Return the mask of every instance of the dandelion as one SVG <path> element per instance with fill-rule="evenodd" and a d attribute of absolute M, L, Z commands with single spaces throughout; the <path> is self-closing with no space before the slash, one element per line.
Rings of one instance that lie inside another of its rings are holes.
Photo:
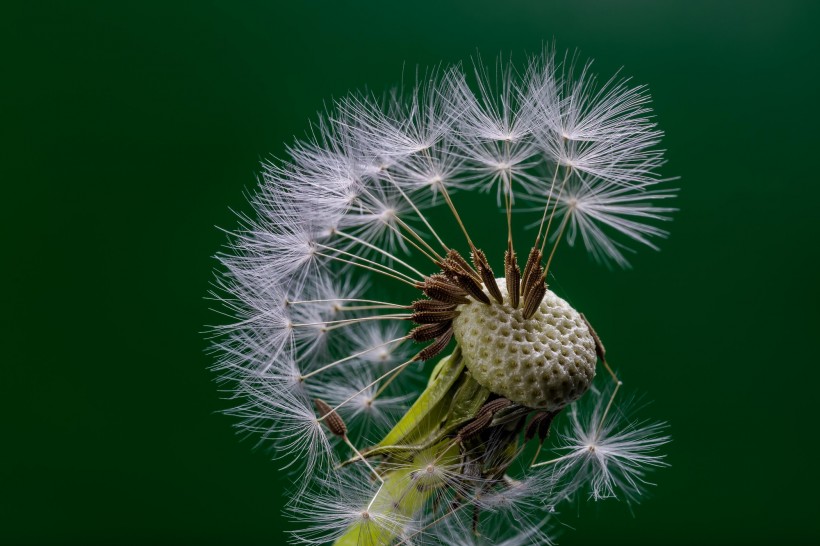
<path fill-rule="evenodd" d="M 667 466 L 663 455 L 659 453 L 660 447 L 671 439 L 664 433 L 665 423 L 630 420 L 625 403 L 619 410 L 607 412 L 607 397 L 598 395 L 594 400 L 591 410 L 583 415 L 576 405 L 569 409 L 570 430 L 560 435 L 558 450 L 567 453 L 556 460 L 556 476 L 565 477 L 572 482 L 563 490 L 568 496 L 577 488 L 589 487 L 589 497 L 596 500 L 605 498 L 622 496 L 628 501 L 637 501 L 649 483 L 644 479 L 648 468 Z"/>
<path fill-rule="evenodd" d="M 275 453 L 298 477 L 288 499 L 288 512 L 305 525 L 292 536 L 295 543 L 348 545 L 431 544 L 548 544 L 559 506 L 587 494 L 593 500 L 615 497 L 636 502 L 648 484 L 647 471 L 665 464 L 659 450 L 669 439 L 662 424 L 629 420 L 617 395 L 622 384 L 608 363 L 603 344 L 584 315 L 548 287 L 558 247 L 580 241 L 595 260 L 625 266 L 630 242 L 655 248 L 674 209 L 666 205 L 675 192 L 659 174 L 663 159 L 646 89 L 616 77 L 599 84 L 589 65 L 543 50 L 518 71 L 512 63 L 499 61 L 492 72 L 479 62 L 469 74 L 457 66 L 419 74 L 408 90 L 396 89 L 383 99 L 367 93 L 341 98 L 313 124 L 307 136 L 289 146 L 287 159 L 265 163 L 258 191 L 250 199 L 254 214 L 240 217 L 240 227 L 231 233 L 212 292 L 231 321 L 213 328 L 215 367 L 234 400 L 239 429 L 273 443 Z M 486 224 L 497 223 L 495 246 L 480 248 L 459 208 L 464 193 L 488 193 Z M 528 215 L 533 234 L 516 232 L 519 217 Z M 599 364 L 608 388 L 593 388 Z M 554 422 L 565 428 L 561 434 L 549 435 Z"/>

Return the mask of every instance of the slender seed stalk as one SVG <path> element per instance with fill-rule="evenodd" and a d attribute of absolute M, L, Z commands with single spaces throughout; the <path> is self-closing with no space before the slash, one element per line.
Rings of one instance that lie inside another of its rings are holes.
<path fill-rule="evenodd" d="M 417 280 L 407 274 L 390 267 L 386 265 L 350 252 L 338 249 L 334 249 L 326 245 L 317 244 L 317 247 L 332 251 L 344 256 L 348 256 L 365 263 L 369 264 L 374 267 L 380 268 L 394 275 L 402 277 L 411 282 Z M 333 255 L 328 255 L 322 254 L 333 259 L 338 259 L 338 257 Z M 423 276 L 419 273 L 418 278 L 423 278 Z"/>
<path fill-rule="evenodd" d="M 319 368 L 301 376 L 302 381 L 311 377 L 345 362 L 352 360 L 379 348 L 401 341 L 405 341 L 410 338 L 403 336 L 369 348 L 365 350 L 353 354 L 325 365 Z"/>
<path fill-rule="evenodd" d="M 551 201 L 555 184 L 557 177 L 558 172 L 558 168 L 556 165 L 551 183 L 550 183 L 548 195 L 542 216 L 533 246 L 537 247 L 539 243 L 541 238 L 544 225 Z M 547 232 L 549 229 L 547 227 Z"/>
<path fill-rule="evenodd" d="M 383 374 L 352 395 L 347 398 L 337 405 L 332 408 L 331 411 L 335 412 L 349 403 L 357 397 L 392 374 L 395 377 L 408 366 L 417 360 L 415 356 L 407 361 L 394 367 Z M 321 422 L 328 416 L 326 415 L 316 419 Z"/>
<path fill-rule="evenodd" d="M 555 201 L 551 210 L 549 218 L 540 249 L 543 255 L 545 245 L 548 238 L 549 231 L 558 205 L 558 201 L 563 192 L 567 182 L 570 177 L 571 173 L 571 167 L 567 167 L 565 170 L 565 175 L 559 190 L 556 196 Z"/>
<path fill-rule="evenodd" d="M 333 260 L 348 264 L 392 278 L 412 287 L 416 287 L 416 281 L 408 280 L 409 278 L 403 278 L 398 274 L 393 274 L 381 269 L 357 262 L 338 257 L 333 255 L 320 252 L 316 252 L 317 255 Z"/>
<path fill-rule="evenodd" d="M 545 266 L 543 275 L 544 279 L 546 279 L 552 260 L 560 242 L 569 219 L 569 215 L 566 215 L 563 220 L 559 229 L 559 231 Z"/>
<path fill-rule="evenodd" d="M 420 277 L 425 275 L 413 267 L 393 254 L 361 239 L 352 235 L 337 230 L 336 234 L 349 239 L 355 242 L 373 250 L 402 265 Z"/>
<path fill-rule="evenodd" d="M 474 251 L 475 247 L 464 224 L 461 219 L 446 188 L 441 184 L 441 191 L 448 206 L 458 224 L 462 231 L 472 251 Z"/>
<path fill-rule="evenodd" d="M 392 176 L 387 172 L 388 179 L 390 180 L 405 200 L 409 203 L 411 207 L 442 247 L 446 253 L 449 249 L 427 219 L 421 212 L 413 201 L 406 194 L 402 189 L 400 185 L 396 183 Z M 435 254 L 431 247 L 427 247 Z"/>

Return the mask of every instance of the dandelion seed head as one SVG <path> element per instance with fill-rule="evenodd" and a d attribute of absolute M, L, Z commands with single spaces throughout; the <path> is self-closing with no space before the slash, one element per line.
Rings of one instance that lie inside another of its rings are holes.
<path fill-rule="evenodd" d="M 659 174 L 664 158 L 647 88 L 620 76 L 600 79 L 577 55 L 560 58 L 547 47 L 519 69 L 507 59 L 487 68 L 479 58 L 466 70 L 460 65 L 421 71 L 384 95 L 358 91 L 338 99 L 311 124 L 305 137 L 288 144 L 285 157 L 264 162 L 259 186 L 249 198 L 252 213 L 242 214 L 223 252 L 211 294 L 229 320 L 211 329 L 215 367 L 234 407 L 228 411 L 243 434 L 259 437 L 297 478 L 288 499 L 289 513 L 305 526 L 292 535 L 295 543 L 348 545 L 429 544 L 550 544 L 550 524 L 560 504 L 586 494 L 594 500 L 616 496 L 633 502 L 644 492 L 648 470 L 666 464 L 658 451 L 668 439 L 662 425 L 629 420 L 615 398 L 621 383 L 607 362 L 603 345 L 587 319 L 546 285 L 564 245 L 581 246 L 599 262 L 628 266 L 626 255 L 640 245 L 656 249 L 674 209 L 667 204 L 676 193 Z M 462 215 L 464 193 L 490 194 L 486 199 L 488 214 Z M 599 361 L 614 388 L 607 401 L 593 385 Z M 518 214 L 533 213 L 535 233 L 525 236 L 515 231 Z M 495 239 L 478 244 L 471 231 L 478 216 Z M 553 421 L 565 427 L 560 435 L 550 434 Z"/>

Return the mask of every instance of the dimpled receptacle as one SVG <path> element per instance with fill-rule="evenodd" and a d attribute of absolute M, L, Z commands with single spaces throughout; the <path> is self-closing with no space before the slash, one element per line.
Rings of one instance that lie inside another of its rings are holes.
<path fill-rule="evenodd" d="M 594 377 L 597 358 L 594 339 L 580 314 L 564 300 L 548 290 L 538 309 L 530 319 L 524 319 L 521 307 L 514 309 L 510 306 L 504 279 L 498 279 L 498 285 L 504 297 L 504 304 L 500 305 L 494 301 L 489 305 L 473 302 L 459 306 L 460 315 L 453 321 L 454 333 L 464 356 L 466 365 L 475 379 L 486 388 L 513 401 L 528 407 L 556 411 L 580 397 L 590 386 Z"/>

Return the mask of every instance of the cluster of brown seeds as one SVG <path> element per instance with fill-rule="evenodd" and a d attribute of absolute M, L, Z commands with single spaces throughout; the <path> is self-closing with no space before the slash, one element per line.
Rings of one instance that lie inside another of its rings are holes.
<path fill-rule="evenodd" d="M 459 314 L 457 306 L 472 302 L 469 298 L 486 305 L 492 305 L 491 297 L 500 305 L 504 303 L 503 296 L 484 252 L 473 247 L 471 254 L 472 266 L 457 250 L 449 249 L 446 257 L 436 262 L 442 272 L 426 277 L 415 285 L 430 299 L 421 299 L 413 302 L 411 320 L 418 325 L 407 336 L 417 342 L 435 341 L 416 355 L 415 360 L 429 360 L 445 349 L 453 335 L 453 321 Z M 505 281 L 510 304 L 514 308 L 521 307 L 524 319 L 529 319 L 535 313 L 547 292 L 546 273 L 541 265 L 542 253 L 537 247 L 532 247 L 522 276 L 517 260 L 517 256 L 510 241 L 505 256 Z"/>

